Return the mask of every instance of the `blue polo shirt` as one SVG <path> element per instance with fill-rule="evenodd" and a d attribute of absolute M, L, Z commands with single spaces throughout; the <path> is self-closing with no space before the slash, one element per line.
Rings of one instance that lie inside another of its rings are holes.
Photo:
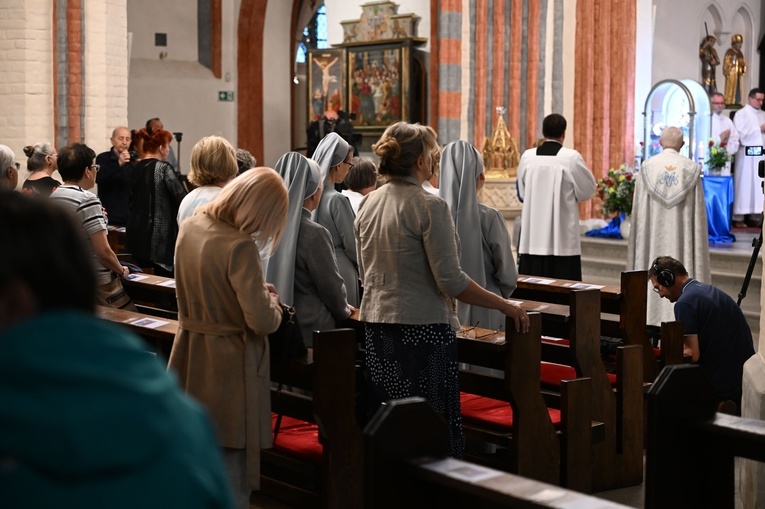
<path fill-rule="evenodd" d="M 731 297 L 716 287 L 702 283 L 691 278 L 683 284 L 682 292 L 675 304 L 674 311 L 675 319 L 684 323 L 685 334 L 698 334 L 700 355 L 698 363 L 710 379 L 715 389 L 716 395 L 721 399 L 732 399 L 741 398 L 743 365 L 755 352 L 750 329 L 740 308 Z"/>

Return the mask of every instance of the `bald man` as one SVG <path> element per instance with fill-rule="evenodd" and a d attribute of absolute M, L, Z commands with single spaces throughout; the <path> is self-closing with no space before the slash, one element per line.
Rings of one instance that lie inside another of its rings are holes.
<path fill-rule="evenodd" d="M 707 216 L 701 177 L 701 166 L 679 153 L 684 144 L 683 133 L 678 127 L 666 127 L 662 133 L 660 141 L 663 151 L 644 162 L 641 171 L 637 173 L 632 212 L 632 224 L 628 247 L 628 270 L 644 270 L 661 254 L 684 260 L 693 278 L 706 283 L 710 282 L 710 269 Z M 647 304 L 647 324 L 658 325 L 664 321 L 674 321 L 673 306 L 665 300 L 650 298 Z"/>
<path fill-rule="evenodd" d="M 96 163 L 100 166 L 100 170 L 97 174 L 96 182 L 98 186 L 98 196 L 108 215 L 109 225 L 126 226 L 129 213 L 129 173 L 132 168 L 131 156 L 128 150 L 131 140 L 131 134 L 127 127 L 121 126 L 115 128 L 110 139 L 112 145 L 112 149 L 97 156 Z"/>

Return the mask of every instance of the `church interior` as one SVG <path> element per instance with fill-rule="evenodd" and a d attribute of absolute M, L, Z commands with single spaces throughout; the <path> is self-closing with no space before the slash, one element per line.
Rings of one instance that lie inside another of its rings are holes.
<path fill-rule="evenodd" d="M 249 507 L 384 507 L 443 503 L 446 507 L 680 507 L 663 475 L 671 477 L 686 464 L 670 456 L 644 454 L 648 447 L 672 449 L 666 433 L 707 396 L 687 395 L 676 416 L 669 410 L 681 393 L 658 389 L 683 381 L 682 369 L 670 381 L 668 365 L 687 362 L 682 331 L 661 323 L 676 323 L 670 302 L 655 296 L 643 273 L 630 280 L 629 270 L 649 271 L 653 258 L 666 253 L 652 251 L 635 259 L 634 240 L 664 227 L 659 215 L 646 227 L 633 182 L 625 205 L 611 199 L 625 178 L 629 184 L 666 146 L 662 144 L 663 129 L 677 126 L 683 132 L 681 154 L 701 172 L 702 237 L 692 236 L 690 252 L 699 257 L 699 243 L 708 280 L 704 282 L 738 300 L 756 352 L 745 366 L 739 415 L 765 422 L 765 337 L 762 337 L 762 173 L 751 185 L 751 209 L 737 209 L 739 160 L 764 161 L 765 122 L 758 143 L 742 143 L 720 164 L 710 164 L 729 141 L 714 132 L 714 114 L 734 118 L 752 104 L 750 90 L 765 88 L 765 4 L 761 0 L 5 0 L 0 7 L 0 143 L 12 150 L 21 168 L 18 190 L 27 176 L 23 148 L 44 140 L 59 150 L 73 143 L 86 143 L 97 154 L 110 151 L 117 128 L 147 129 L 152 118 L 173 135 L 174 170 L 188 182 L 193 146 L 206 136 L 221 136 L 234 147 L 248 151 L 257 164 L 274 169 L 287 152 L 310 156 L 327 131 L 338 133 L 358 155 L 380 162 L 374 148 L 387 128 L 399 120 L 433 127 L 440 149 L 462 139 L 479 152 L 485 171 L 478 201 L 502 214 L 515 264 L 521 255 L 521 212 L 530 207 L 520 197 L 522 156 L 548 140 L 542 125 L 550 114 L 561 114 L 567 122 L 561 147 L 577 152 L 597 183 L 597 191 L 576 203 L 581 280 L 587 285 L 550 289 L 556 285 L 518 276 L 517 298 L 536 302 L 529 334 L 547 337 L 552 330 L 582 338 L 596 327 L 595 342 L 572 352 L 576 380 L 543 389 L 544 403 L 555 402 L 534 436 L 534 424 L 511 433 L 497 431 L 497 421 L 482 427 L 463 412 L 466 441 L 481 442 L 453 474 L 441 462 L 425 473 L 413 458 L 440 455 L 427 433 L 415 441 L 377 421 L 379 435 L 394 433 L 388 455 L 383 444 L 362 436 L 352 412 L 344 411 L 362 403 L 342 380 L 360 383 L 354 372 L 330 364 L 283 376 L 271 406 L 284 406 L 283 437 L 299 437 L 302 425 L 290 412 L 305 416 L 321 444 L 303 445 L 313 462 L 307 467 L 288 454 L 263 449 L 261 493 L 254 492 Z M 726 464 L 705 478 L 720 507 L 765 508 L 765 423 L 744 437 L 758 443 L 746 460 L 739 442 L 732 457 L 716 449 L 691 458 Z M 484 343 L 473 352 L 465 346 L 471 332 L 462 329 L 460 389 L 484 390 L 504 407 L 525 404 L 507 393 L 523 390 L 525 384 L 506 374 L 512 367 L 539 379 L 539 371 L 525 370 L 514 354 L 544 358 L 561 344 L 528 351 Z M 122 282 L 136 303 L 145 297 L 164 322 L 151 331 L 131 326 L 133 333 L 159 345 L 169 321 L 178 320 L 179 309 L 162 310 L 176 284 L 153 290 Z M 427 424 L 432 416 L 419 406 L 389 406 L 390 423 L 400 414 Z M 607 360 L 608 376 L 598 360 L 607 340 L 622 337 L 625 347 Z M 716 441 L 720 416 L 697 426 L 694 439 Z M 320 333 L 311 353 L 320 358 L 320 344 L 348 343 L 342 333 Z M 320 388 L 337 391 L 337 402 L 319 398 L 319 369 L 337 380 Z M 396 482 L 411 489 L 428 485 L 420 495 L 392 495 Z M 117 256 L 125 229 L 109 231 L 109 243 Z M 627 318 L 643 312 L 636 329 L 646 338 L 635 342 Z M 660 353 L 672 340 L 679 349 L 672 363 Z M 369 471 L 402 470 L 375 483 Z M 539 390 L 529 397 L 529 414 L 538 413 Z M 652 304 L 665 305 L 662 319 L 652 320 Z M 725 102 L 719 113 L 712 101 L 719 91 Z M 363 323 L 337 320 L 363 334 Z M 519 445 L 526 432 L 537 443 Z M 310 393 L 300 387 L 317 387 L 311 407 Z M 580 297 L 572 290 L 600 290 Z M 596 369 L 588 363 L 594 348 Z M 685 260 L 693 278 L 693 260 Z"/>

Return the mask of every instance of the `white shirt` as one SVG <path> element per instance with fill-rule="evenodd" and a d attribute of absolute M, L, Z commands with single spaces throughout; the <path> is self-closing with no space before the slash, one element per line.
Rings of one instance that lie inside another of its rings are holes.
<path fill-rule="evenodd" d="M 349 200 L 355 216 L 358 212 L 359 206 L 361 202 L 365 195 L 349 189 L 346 189 L 341 192 L 342 195 L 346 196 Z"/>
<path fill-rule="evenodd" d="M 208 186 L 203 186 L 195 189 L 183 198 L 180 205 L 177 220 L 179 227 L 185 219 L 194 215 L 197 208 L 200 206 L 210 202 L 218 196 L 222 189 L 222 188 L 216 185 L 212 185 Z"/>

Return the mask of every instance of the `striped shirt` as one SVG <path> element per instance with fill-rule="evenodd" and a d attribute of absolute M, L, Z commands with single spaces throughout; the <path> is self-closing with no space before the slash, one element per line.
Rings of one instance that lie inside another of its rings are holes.
<path fill-rule="evenodd" d="M 93 252 L 90 236 L 102 230 L 106 230 L 107 226 L 100 201 L 96 195 L 78 186 L 68 185 L 62 185 L 51 194 L 50 199 L 73 213 L 83 228 L 83 236 Z M 102 264 L 93 251 L 94 267 L 96 271 L 98 284 L 102 285 L 111 282 L 113 278 L 111 271 Z"/>

